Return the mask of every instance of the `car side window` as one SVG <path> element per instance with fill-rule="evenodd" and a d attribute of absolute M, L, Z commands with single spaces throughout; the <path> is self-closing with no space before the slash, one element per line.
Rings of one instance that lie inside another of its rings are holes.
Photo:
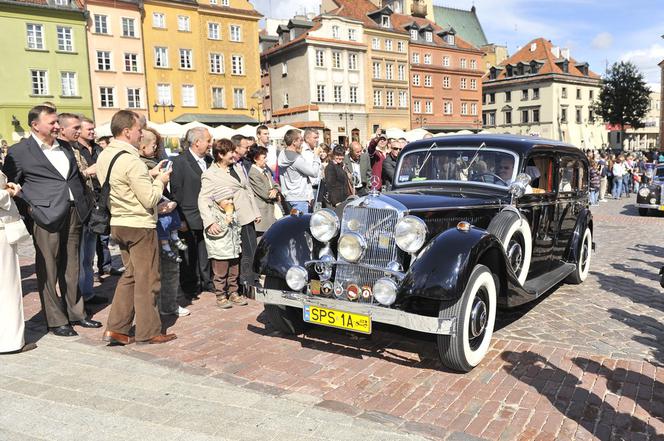
<path fill-rule="evenodd" d="M 531 177 L 531 181 L 532 193 L 549 193 L 553 192 L 553 156 L 544 154 L 545 155 L 535 155 L 528 158 L 526 162 L 525 172 Z"/>
<path fill-rule="evenodd" d="M 581 188 L 580 184 L 582 181 L 582 175 L 583 171 L 582 164 L 578 159 L 572 157 L 562 156 L 560 161 L 558 191 L 563 193 L 576 191 Z"/>

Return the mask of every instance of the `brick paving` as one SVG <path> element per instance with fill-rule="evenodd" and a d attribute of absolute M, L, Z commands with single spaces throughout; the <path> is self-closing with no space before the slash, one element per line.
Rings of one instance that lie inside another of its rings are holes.
<path fill-rule="evenodd" d="M 369 338 L 317 327 L 299 337 L 281 335 L 270 327 L 258 303 L 223 311 L 216 309 L 213 297 L 204 297 L 189 306 L 192 316 L 167 321 L 168 330 L 178 333 L 178 339 L 168 345 L 107 348 L 112 351 L 279 396 L 289 394 L 307 397 L 317 407 L 381 423 L 385 426 L 435 439 L 548 440 L 558 439 L 643 440 L 664 439 L 664 300 L 657 275 L 664 263 L 663 216 L 639 217 L 630 200 L 610 201 L 594 208 L 596 249 L 589 278 L 581 286 L 561 285 L 530 306 L 500 313 L 497 331 L 488 355 L 478 368 L 465 375 L 449 372 L 438 362 L 433 337 L 379 325 Z M 26 316 L 32 333 L 44 333 L 29 250 L 24 250 L 24 283 Z M 83 330 L 83 342 L 100 347 L 101 330 Z M 113 278 L 98 286 L 98 293 L 110 295 L 113 289 Z M 96 312 L 95 319 L 105 322 L 108 308 Z"/>

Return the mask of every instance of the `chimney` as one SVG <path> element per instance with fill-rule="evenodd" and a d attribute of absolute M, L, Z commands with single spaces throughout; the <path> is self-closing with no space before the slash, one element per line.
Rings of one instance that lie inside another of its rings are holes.
<path fill-rule="evenodd" d="M 568 48 L 563 48 L 561 51 L 561 56 L 566 59 L 569 60 L 570 56 L 570 49 Z"/>
<path fill-rule="evenodd" d="M 561 54 L 561 51 L 559 47 L 557 46 L 553 47 L 552 47 L 551 51 L 554 56 L 556 59 L 560 58 Z"/>

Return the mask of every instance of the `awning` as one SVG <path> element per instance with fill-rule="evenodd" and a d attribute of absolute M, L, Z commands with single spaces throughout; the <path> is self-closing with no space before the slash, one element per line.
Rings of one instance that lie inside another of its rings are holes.
<path fill-rule="evenodd" d="M 211 114 L 185 113 L 172 120 L 179 123 L 188 123 L 196 121 L 206 124 L 216 124 L 214 125 L 222 124 L 226 125 L 231 124 L 257 124 L 260 122 L 255 119 L 245 115 Z"/>

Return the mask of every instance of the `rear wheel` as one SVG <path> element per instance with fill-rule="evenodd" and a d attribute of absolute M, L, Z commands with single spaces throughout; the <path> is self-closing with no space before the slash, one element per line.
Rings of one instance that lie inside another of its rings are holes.
<path fill-rule="evenodd" d="M 532 247 L 532 237 L 530 227 L 527 221 L 523 217 L 512 211 L 503 211 L 493 218 L 488 227 L 487 231 L 495 235 L 501 242 L 505 251 L 509 264 L 522 286 L 526 281 L 531 261 Z"/>
<path fill-rule="evenodd" d="M 489 349 L 494 327 L 497 307 L 495 280 L 491 272 L 486 266 L 478 264 L 474 267 L 463 294 L 459 299 L 452 303 L 442 303 L 438 317 L 444 319 L 457 318 L 452 331 L 454 335 L 438 335 L 437 342 L 440 358 L 443 364 L 452 369 L 463 372 L 468 372 L 480 363 Z"/>
<path fill-rule="evenodd" d="M 592 249 L 592 234 L 590 229 L 586 227 L 579 246 L 576 267 L 573 273 L 568 276 L 566 280 L 567 283 L 576 284 L 580 284 L 587 278 L 590 269 Z"/>
<path fill-rule="evenodd" d="M 303 320 L 303 314 L 302 309 L 283 305 L 264 304 L 264 309 L 271 325 L 277 330 L 285 334 L 294 335 L 302 334 L 309 327 Z M 264 283 L 264 288 L 271 289 L 287 290 L 289 289 L 284 279 L 267 276 Z"/>

